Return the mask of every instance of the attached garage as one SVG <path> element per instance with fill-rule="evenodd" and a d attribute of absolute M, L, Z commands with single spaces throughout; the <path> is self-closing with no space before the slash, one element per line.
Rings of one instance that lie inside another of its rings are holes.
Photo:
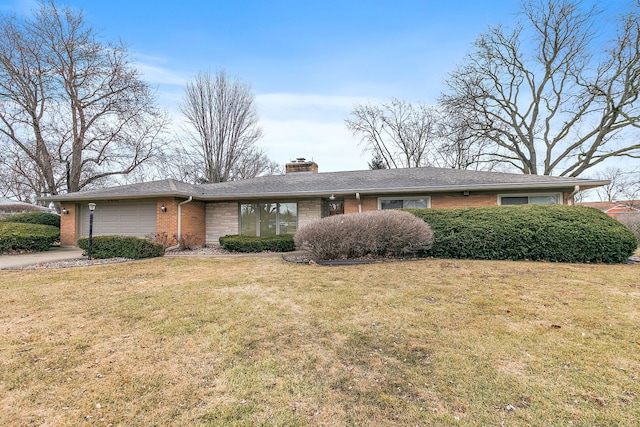
<path fill-rule="evenodd" d="M 122 235 L 144 237 L 156 233 L 156 199 L 139 199 L 134 201 L 111 201 L 97 202 L 94 213 L 93 228 L 93 235 Z M 80 205 L 80 236 L 89 236 L 89 211 L 87 203 Z"/>

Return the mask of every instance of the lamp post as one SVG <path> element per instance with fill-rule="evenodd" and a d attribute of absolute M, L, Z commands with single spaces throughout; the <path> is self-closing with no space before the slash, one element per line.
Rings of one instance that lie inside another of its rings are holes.
<path fill-rule="evenodd" d="M 94 212 L 96 205 L 95 203 L 90 203 L 88 204 L 90 216 L 89 221 L 89 230 L 88 251 L 88 260 L 91 260 L 92 252 L 92 245 L 93 223 L 93 218 Z"/>

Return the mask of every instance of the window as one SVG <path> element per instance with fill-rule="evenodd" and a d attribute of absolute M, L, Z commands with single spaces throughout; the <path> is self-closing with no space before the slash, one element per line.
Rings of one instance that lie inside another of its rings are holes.
<path fill-rule="evenodd" d="M 332 198 L 326 198 L 322 199 L 322 214 L 321 214 L 323 218 L 328 216 L 339 215 L 344 214 L 344 197 L 334 197 Z"/>
<path fill-rule="evenodd" d="M 297 229 L 297 203 L 254 203 L 252 204 L 240 204 L 240 234 L 251 236 L 270 236 L 282 234 L 294 234 Z"/>
<path fill-rule="evenodd" d="M 556 193 L 557 194 L 547 194 L 525 195 L 519 195 L 499 196 L 499 205 L 512 205 L 535 204 L 560 204 L 561 199 L 561 195 Z"/>
<path fill-rule="evenodd" d="M 394 198 L 396 197 L 382 198 L 378 198 L 378 208 L 382 210 L 389 209 L 412 208 L 430 208 L 430 197 L 426 196 L 421 197 L 402 197 Z"/>

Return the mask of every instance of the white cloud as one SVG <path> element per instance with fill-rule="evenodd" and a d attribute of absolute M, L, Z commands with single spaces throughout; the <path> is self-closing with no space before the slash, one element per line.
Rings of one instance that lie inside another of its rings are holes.
<path fill-rule="evenodd" d="M 344 122 L 355 105 L 369 101 L 365 99 L 356 97 L 309 94 L 276 93 L 257 95 L 256 101 L 261 119 L 260 123 L 263 128 L 265 135 L 259 144 L 267 150 L 267 156 L 281 164 L 300 156 L 317 162 L 321 172 L 366 169 L 367 161 L 361 154 L 361 148 L 345 127 Z"/>
<path fill-rule="evenodd" d="M 147 62 L 138 61 L 133 64 L 137 70 L 144 74 L 144 80 L 152 84 L 167 85 L 180 86 L 184 86 L 189 79 L 168 68 L 165 68 L 157 65 L 153 65 Z"/>

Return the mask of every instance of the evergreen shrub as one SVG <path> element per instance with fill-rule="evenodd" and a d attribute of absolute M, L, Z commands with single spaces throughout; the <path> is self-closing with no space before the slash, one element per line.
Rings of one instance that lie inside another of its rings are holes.
<path fill-rule="evenodd" d="M 94 236 L 92 240 L 92 258 L 100 259 L 115 258 L 119 257 L 133 259 L 137 259 L 164 256 L 164 245 L 154 242 L 148 239 L 130 236 Z M 80 248 L 84 251 L 83 255 L 88 255 L 88 238 L 84 237 L 79 239 L 77 243 Z"/>
<path fill-rule="evenodd" d="M 389 256 L 398 257 L 410 255 L 420 255 L 431 246 L 433 239 L 433 233 L 428 225 L 410 213 L 396 210 L 383 210 L 355 214 L 341 215 L 327 217 L 301 227 L 295 235 L 294 239 L 297 247 L 310 250 L 316 257 L 322 260 L 329 260 Z"/>
<path fill-rule="evenodd" d="M 295 250 L 295 245 L 293 239 L 293 235 L 288 234 L 259 237 L 255 236 L 231 235 L 223 236 L 219 238 L 219 244 L 225 249 L 234 252 L 246 252 L 244 253 L 269 251 L 276 252 L 287 252 Z"/>
<path fill-rule="evenodd" d="M 589 262 L 616 263 L 625 263 L 637 248 L 637 240 L 628 228 L 596 209 L 584 207 L 561 205 L 525 205 L 521 206 L 502 206 L 475 208 L 441 209 L 413 209 L 409 211 L 430 225 L 434 233 L 434 243 L 428 254 L 437 258 L 455 258 L 505 260 L 532 260 L 581 263 Z"/>
<path fill-rule="evenodd" d="M 60 232 L 59 228 L 49 225 L 21 223 L 0 222 L 0 253 L 4 253 L 18 251 L 45 251 L 49 249 L 53 243 L 59 240 L 60 236 Z"/>
<path fill-rule="evenodd" d="M 60 228 L 60 215 L 44 212 L 32 212 L 28 213 L 24 213 L 12 215 L 7 217 L 0 220 L 0 222 L 25 223 L 47 225 L 56 227 Z"/>

